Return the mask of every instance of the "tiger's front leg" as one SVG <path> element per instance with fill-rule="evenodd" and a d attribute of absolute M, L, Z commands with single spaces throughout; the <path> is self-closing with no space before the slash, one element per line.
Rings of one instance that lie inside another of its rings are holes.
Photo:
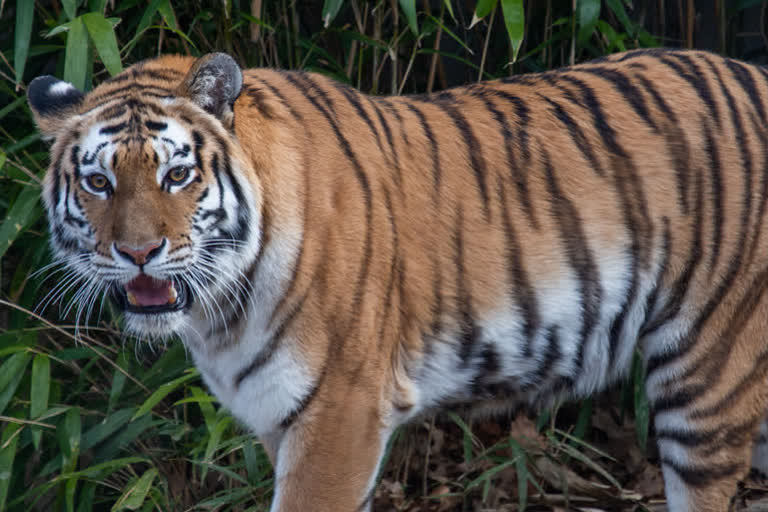
<path fill-rule="evenodd" d="M 389 416 L 381 403 L 379 390 L 359 383 L 351 383 L 349 376 L 327 375 L 310 404 L 284 431 L 277 447 L 275 470 L 275 495 L 270 512 L 297 512 L 301 511 L 334 512 L 364 512 L 370 510 L 379 466 L 389 437 L 393 429 L 388 422 Z"/>

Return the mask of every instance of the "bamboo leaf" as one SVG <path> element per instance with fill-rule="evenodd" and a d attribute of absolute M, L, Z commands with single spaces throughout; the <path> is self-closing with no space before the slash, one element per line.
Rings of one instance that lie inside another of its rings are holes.
<path fill-rule="evenodd" d="M 127 378 L 124 372 L 117 369 L 115 369 L 112 380 L 108 402 L 108 411 L 112 411 L 116 407 L 118 399 L 122 393 Z M 125 369 L 128 365 L 126 357 L 124 352 L 121 353 L 116 363 L 119 367 Z"/>
<path fill-rule="evenodd" d="M 194 400 L 199 406 L 205 422 L 208 431 L 210 432 L 214 428 L 216 412 L 212 404 L 216 400 L 208 400 L 213 397 L 197 386 L 191 386 L 190 391 L 193 396 Z"/>
<path fill-rule="evenodd" d="M 31 378 L 29 415 L 30 419 L 36 419 L 47 411 L 50 387 L 50 360 L 46 355 L 38 354 L 33 361 Z M 42 432 L 39 427 L 33 427 L 32 432 L 33 441 L 36 451 L 40 446 Z"/>
<path fill-rule="evenodd" d="M 630 36 L 634 36 L 635 28 L 633 24 L 629 18 L 624 7 L 622 0 L 606 0 L 606 2 L 610 8 L 622 24 L 625 30 Z"/>
<path fill-rule="evenodd" d="M 321 13 L 321 18 L 323 22 L 323 27 L 328 28 L 331 23 L 338 13 L 343 3 L 343 0 L 325 0 L 323 6 Z"/>
<path fill-rule="evenodd" d="M 524 36 L 525 26 L 523 0 L 501 0 L 503 14 L 505 24 L 510 40 L 513 51 L 513 62 L 516 61 Z"/>
<path fill-rule="evenodd" d="M 456 21 L 456 20 L 453 9 L 452 8 L 451 0 L 444 0 L 444 3 L 449 13 L 449 14 L 454 21 Z"/>
<path fill-rule="evenodd" d="M 8 491 L 12 475 L 13 465 L 16 453 L 16 449 L 19 437 L 18 432 L 22 427 L 22 424 L 12 423 L 8 423 L 3 430 L 0 445 L 3 447 L 0 451 L 0 510 L 4 510 L 6 501 L 8 496 Z"/>
<path fill-rule="evenodd" d="M 94 505 L 96 489 L 96 482 L 90 481 L 85 481 L 78 497 L 78 507 L 77 512 L 90 512 L 94 509 Z"/>
<path fill-rule="evenodd" d="M 127 408 L 118 410 L 110 414 L 101 422 L 94 425 L 82 435 L 82 449 L 87 450 L 102 442 L 119 430 L 129 424 L 134 408 Z"/>
<path fill-rule="evenodd" d="M 405 15 L 408 22 L 410 28 L 413 34 L 418 36 L 419 31 L 418 26 L 416 9 L 415 0 L 398 0 L 398 2 Z"/>
<path fill-rule="evenodd" d="M 96 13 L 103 13 L 106 6 L 107 0 L 90 0 L 88 6 L 90 11 Z"/>
<path fill-rule="evenodd" d="M 515 464 L 517 476 L 519 505 L 521 510 L 525 510 L 527 503 L 527 495 L 529 475 L 527 467 L 525 453 L 521 445 L 514 439 L 510 437 L 509 444 L 515 456 Z"/>
<path fill-rule="evenodd" d="M 81 16 L 71 22 L 66 42 L 64 72 L 64 80 L 71 83 L 78 89 L 82 91 L 86 90 L 86 86 L 88 63 L 88 37 L 87 32 Z"/>
<path fill-rule="evenodd" d="M 577 8 L 579 28 L 578 37 L 578 41 L 582 44 L 588 40 L 592 35 L 595 29 L 601 9 L 601 0 L 578 0 Z"/>
<path fill-rule="evenodd" d="M 179 28 L 175 13 L 171 4 L 169 0 L 162 0 L 158 5 L 157 9 L 160 12 L 166 23 L 171 29 L 175 30 L 179 30 Z"/>
<path fill-rule="evenodd" d="M 28 56 L 34 16 L 34 6 L 35 2 L 31 0 L 23 1 L 16 2 L 16 15 L 14 31 L 14 61 L 16 84 L 20 83 L 23 79 L 23 75 L 25 68 Z"/>
<path fill-rule="evenodd" d="M 122 71 L 121 61 L 116 36 L 112 25 L 100 12 L 92 12 L 82 16 L 83 22 L 105 67 L 111 75 L 115 75 Z"/>
<path fill-rule="evenodd" d="M 153 467 L 144 472 L 134 483 L 128 486 L 118 500 L 116 501 L 111 510 L 113 512 L 124 510 L 136 510 L 142 506 L 150 489 L 153 482 L 158 475 L 158 469 Z"/>
<path fill-rule="evenodd" d="M 226 429 L 230 426 L 232 419 L 230 416 L 225 416 L 220 418 L 211 432 L 206 447 L 203 461 L 209 464 L 213 462 L 213 455 L 220 445 L 221 439 Z M 204 466 L 202 472 L 202 478 L 205 479 L 207 472 L 207 466 Z"/>
<path fill-rule="evenodd" d="M 19 194 L 0 225 L 0 260 L 12 244 L 35 219 L 35 208 L 38 203 L 40 195 L 39 189 L 31 187 L 25 187 Z"/>
<path fill-rule="evenodd" d="M 473 18 L 470 24 L 469 28 L 471 29 L 475 24 L 488 15 L 489 15 L 497 3 L 497 0 L 479 0 L 476 5 L 475 11 L 473 14 Z"/>
<path fill-rule="evenodd" d="M 69 20 L 73 20 L 76 16 L 77 8 L 77 0 L 62 0 L 62 4 L 64 11 L 66 15 Z"/>
<path fill-rule="evenodd" d="M 65 500 L 66 508 L 67 512 L 75 512 L 74 503 L 75 495 L 77 490 L 78 478 L 71 478 L 66 481 L 65 486 Z"/>
<path fill-rule="evenodd" d="M 131 419 L 133 421 L 146 414 L 165 397 L 184 383 L 197 377 L 197 373 L 191 372 L 178 378 L 163 384 L 154 392 L 150 396 L 141 406 Z"/>
<path fill-rule="evenodd" d="M 0 367 L 0 414 L 3 414 L 6 408 L 12 399 L 20 382 L 24 376 L 24 373 L 28 363 L 31 358 L 29 354 L 25 352 L 21 352 L 13 355 L 6 360 Z"/>
<path fill-rule="evenodd" d="M 63 457 L 62 466 L 64 471 L 71 472 L 76 468 L 80 451 L 81 437 L 81 431 L 82 427 L 80 413 L 76 407 L 71 407 L 67 412 L 62 423 L 57 430 L 59 442 Z"/>

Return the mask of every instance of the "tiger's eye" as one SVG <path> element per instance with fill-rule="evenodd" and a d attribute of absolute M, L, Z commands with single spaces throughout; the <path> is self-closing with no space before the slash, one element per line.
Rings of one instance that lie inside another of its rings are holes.
<path fill-rule="evenodd" d="M 96 173 L 98 174 L 93 174 L 87 177 L 87 181 L 89 185 L 93 190 L 98 191 L 103 191 L 107 189 L 109 185 L 109 182 L 105 175 Z"/>
<path fill-rule="evenodd" d="M 189 174 L 189 170 L 187 167 L 179 166 L 171 169 L 166 176 L 168 180 L 172 182 L 177 183 L 181 182 L 185 180 Z"/>

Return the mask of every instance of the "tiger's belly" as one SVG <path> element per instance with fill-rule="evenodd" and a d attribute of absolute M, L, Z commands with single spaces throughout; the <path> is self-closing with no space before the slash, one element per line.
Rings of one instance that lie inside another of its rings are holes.
<path fill-rule="evenodd" d="M 576 275 L 562 275 L 550 281 L 537 283 L 535 288 L 538 307 L 535 318 L 526 317 L 513 298 L 500 300 L 499 308 L 477 316 L 473 325 L 475 334 L 468 347 L 463 346 L 465 335 L 460 325 L 426 337 L 425 353 L 412 372 L 417 405 L 412 412 L 455 404 L 483 405 L 483 401 L 504 407 L 524 404 L 546 404 L 560 397 L 583 397 L 602 389 L 621 378 L 630 368 L 643 324 L 653 311 L 646 311 L 647 299 L 656 286 L 659 262 L 639 275 L 638 281 L 633 287 L 629 280 L 630 267 L 626 258 L 617 256 L 599 266 L 599 296 L 591 298 Z M 586 303 L 594 300 L 590 314 Z"/>

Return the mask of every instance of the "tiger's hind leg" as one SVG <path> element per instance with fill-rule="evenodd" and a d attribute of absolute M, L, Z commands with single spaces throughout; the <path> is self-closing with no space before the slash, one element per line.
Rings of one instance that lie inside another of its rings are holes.
<path fill-rule="evenodd" d="M 765 342 L 768 331 L 768 294 L 763 293 L 764 283 L 752 281 L 753 286 L 734 292 L 737 297 L 728 297 L 713 308 L 707 318 L 687 324 L 673 322 L 646 337 L 644 348 L 648 359 L 647 392 L 655 413 L 654 422 L 670 512 L 719 512 L 728 510 L 738 482 L 748 471 L 755 436 L 768 404 L 768 349 Z"/>

